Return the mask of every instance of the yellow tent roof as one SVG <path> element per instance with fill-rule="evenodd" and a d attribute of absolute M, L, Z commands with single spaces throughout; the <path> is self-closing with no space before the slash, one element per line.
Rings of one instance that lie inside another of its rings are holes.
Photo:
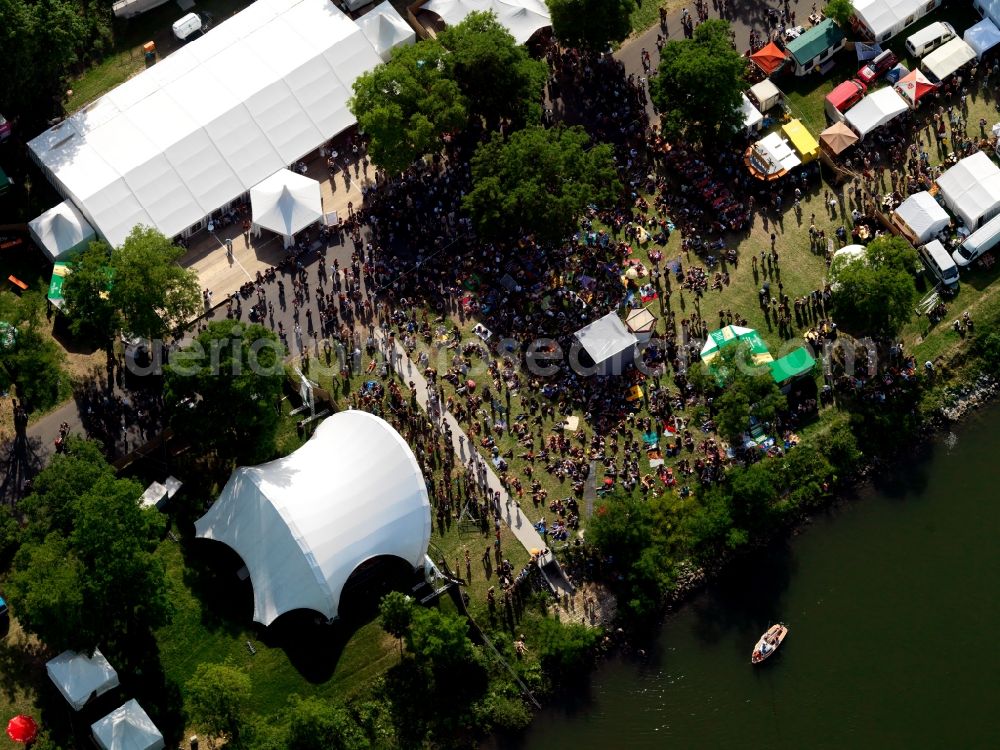
<path fill-rule="evenodd" d="M 795 149 L 799 154 L 803 162 L 807 162 L 818 156 L 819 152 L 819 144 L 815 138 L 798 119 L 789 121 L 782 126 L 782 131 L 792 144 Z"/>

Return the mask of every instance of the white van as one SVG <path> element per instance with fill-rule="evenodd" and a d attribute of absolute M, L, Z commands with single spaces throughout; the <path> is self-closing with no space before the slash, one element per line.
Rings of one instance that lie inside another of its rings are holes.
<path fill-rule="evenodd" d="M 906 41 L 905 45 L 910 54 L 916 57 L 921 57 L 956 37 L 955 31 L 951 24 L 944 22 L 935 22 L 910 36 Z"/>
<path fill-rule="evenodd" d="M 171 25 L 174 34 L 177 39 L 183 42 L 190 41 L 199 37 L 202 31 L 202 23 L 200 17 L 195 13 L 189 13 Z"/>
<path fill-rule="evenodd" d="M 990 220 L 966 238 L 964 242 L 953 252 L 952 257 L 957 265 L 963 267 L 970 264 L 1000 244 L 1000 214 Z"/>
<path fill-rule="evenodd" d="M 941 242 L 937 240 L 933 240 L 919 248 L 918 253 L 921 259 L 931 274 L 949 289 L 957 290 L 959 283 L 959 273 L 957 264 L 947 252 Z"/>

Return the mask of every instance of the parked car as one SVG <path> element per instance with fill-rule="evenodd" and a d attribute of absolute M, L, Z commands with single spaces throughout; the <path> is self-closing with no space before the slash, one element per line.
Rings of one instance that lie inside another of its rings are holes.
<path fill-rule="evenodd" d="M 867 86 L 880 77 L 893 67 L 897 62 L 897 56 L 890 50 L 885 50 L 879 54 L 858 71 L 857 78 Z"/>
<path fill-rule="evenodd" d="M 952 25 L 946 22 L 935 22 L 910 36 L 905 43 L 908 50 L 914 57 L 921 57 L 956 37 L 956 33 Z"/>
<path fill-rule="evenodd" d="M 0 143 L 8 138 L 9 138 L 12 133 L 12 127 L 9 121 L 0 113 Z"/>

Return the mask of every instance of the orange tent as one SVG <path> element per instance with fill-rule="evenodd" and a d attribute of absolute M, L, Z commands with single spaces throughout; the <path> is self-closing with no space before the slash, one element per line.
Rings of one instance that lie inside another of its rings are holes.
<path fill-rule="evenodd" d="M 782 50 L 773 42 L 772 42 L 750 56 L 750 58 L 766 75 L 770 75 L 776 71 L 783 65 L 787 58 L 786 53 Z"/>

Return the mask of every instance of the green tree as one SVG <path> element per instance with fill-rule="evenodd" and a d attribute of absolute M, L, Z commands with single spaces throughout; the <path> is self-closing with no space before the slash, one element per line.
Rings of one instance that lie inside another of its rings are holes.
<path fill-rule="evenodd" d="M 353 84 L 354 95 L 349 103 L 350 109 L 369 140 L 368 151 L 374 163 L 392 175 L 402 172 L 421 156 L 441 150 L 443 134 L 461 129 L 468 121 L 466 100 L 457 83 L 448 76 L 447 51 L 436 40 L 425 40 L 413 45 L 396 48 L 391 60 L 358 77 Z"/>
<path fill-rule="evenodd" d="M 611 43 L 623 40 L 631 30 L 630 15 L 635 6 L 634 0 L 547 0 L 552 22 L 553 33 L 563 45 L 596 51 L 606 51 Z"/>
<path fill-rule="evenodd" d="M 121 316 L 122 324 L 130 333 L 149 339 L 158 339 L 194 317 L 202 305 L 196 272 L 182 268 L 177 262 L 185 252 L 155 229 L 139 225 L 134 228 L 121 246 L 111 253 L 113 280 L 109 301 Z"/>
<path fill-rule="evenodd" d="M 850 475 L 857 469 L 863 457 L 849 423 L 848 419 L 843 419 L 834 424 L 823 441 L 823 448 L 834 470 L 843 475 Z"/>
<path fill-rule="evenodd" d="M 165 370 L 164 398 L 170 414 L 171 426 L 203 449 L 216 451 L 224 459 L 250 463 L 273 456 L 279 417 L 277 406 L 284 380 L 283 349 L 274 332 L 257 324 L 245 325 L 237 321 L 225 320 L 210 323 L 188 346 L 174 354 Z"/>
<path fill-rule="evenodd" d="M 539 623 L 536 636 L 536 648 L 539 658 L 546 669 L 557 678 L 580 676 L 586 672 L 592 663 L 596 647 L 601 634 L 600 629 L 576 623 L 562 623 L 552 618 L 544 618 Z"/>
<path fill-rule="evenodd" d="M 902 238 L 887 236 L 878 238 L 871 242 L 863 256 L 837 261 L 831 268 L 831 276 L 834 280 L 832 300 L 835 317 L 844 328 L 861 335 L 894 336 L 912 317 L 917 295 L 913 272 L 917 262 L 916 252 Z"/>
<path fill-rule="evenodd" d="M 747 360 L 745 349 L 740 343 L 723 351 L 720 356 L 721 364 L 715 365 L 718 372 L 724 373 L 727 380 L 723 393 L 714 400 L 716 426 L 719 433 L 733 444 L 739 444 L 741 436 L 750 428 L 750 419 L 754 418 L 765 424 L 772 422 L 778 413 L 787 408 L 787 402 L 772 378 L 769 369 L 755 366 Z"/>
<path fill-rule="evenodd" d="M 371 744 L 362 729 L 345 709 L 329 702 L 312 697 L 302 698 L 295 696 L 290 701 L 290 713 L 288 746 L 289 750 L 367 750 Z"/>
<path fill-rule="evenodd" d="M 468 636 L 468 626 L 465 618 L 436 609 L 418 608 L 413 611 L 412 623 L 405 636 L 407 649 L 419 662 L 429 665 L 439 674 L 448 669 L 472 660 L 473 656 L 473 646 Z"/>
<path fill-rule="evenodd" d="M 588 135 L 579 127 L 547 130 L 538 126 L 514 132 L 507 141 L 499 134 L 479 145 L 472 159 L 473 188 L 463 199 L 463 205 L 475 222 L 481 236 L 508 237 L 524 232 L 536 234 L 545 239 L 558 241 L 572 232 L 587 204 L 606 206 L 614 203 L 620 195 L 621 186 L 615 173 L 612 148 L 605 143 L 588 148 Z"/>
<path fill-rule="evenodd" d="M 751 537 L 768 529 L 773 519 L 772 510 L 779 493 L 778 477 L 771 460 L 765 460 L 746 467 L 733 470 L 730 475 L 730 511 L 735 529 L 743 529 Z"/>
<path fill-rule="evenodd" d="M 747 62 L 731 45 L 728 22 L 716 18 L 699 24 L 692 39 L 670 41 L 663 47 L 657 73 L 649 79 L 650 96 L 661 117 L 663 133 L 674 136 L 684 134 L 688 139 L 705 145 L 728 142 L 743 129 L 741 94 L 746 85 L 744 76 Z"/>
<path fill-rule="evenodd" d="M 542 95 L 548 69 L 543 61 L 533 59 L 491 12 L 476 12 L 469 15 L 458 25 L 446 28 L 438 36 L 439 42 L 449 53 L 445 58 L 449 77 L 455 81 L 466 99 L 469 113 L 482 117 L 490 129 L 495 129 L 503 120 L 510 121 L 517 128 L 540 119 Z"/>
<path fill-rule="evenodd" d="M 73 259 L 72 272 L 66 278 L 63 286 L 64 308 L 72 332 L 99 344 L 110 352 L 115 336 L 122 329 L 122 315 L 113 302 L 110 293 L 114 272 L 112 268 L 112 251 L 104 241 L 91 242 L 89 247 Z"/>
<path fill-rule="evenodd" d="M 228 746 L 239 747 L 242 741 L 244 724 L 248 718 L 246 712 L 252 689 L 251 679 L 243 669 L 227 664 L 202 663 L 198 665 L 195 674 L 186 682 L 185 706 L 191 720 L 214 737 L 224 738 Z"/>
<path fill-rule="evenodd" d="M 13 387 L 27 412 L 45 409 L 59 402 L 65 381 L 63 367 L 64 355 L 53 339 L 43 329 L 42 313 L 45 303 L 37 292 L 27 292 L 21 296 L 5 295 L 0 296 L 0 320 L 16 329 L 12 345 L 0 347 L 0 388 L 6 390 Z"/>
<path fill-rule="evenodd" d="M 809 443 L 802 443 L 787 453 L 781 460 L 783 479 L 787 494 L 788 510 L 793 512 L 797 509 L 818 505 L 828 493 L 828 489 L 824 489 L 824 483 L 828 483 L 833 478 L 834 467 L 822 452 Z"/>
<path fill-rule="evenodd" d="M 402 654 L 402 640 L 409 630 L 413 620 L 415 605 L 411 597 L 397 591 L 391 591 L 382 598 L 379 607 L 379 622 L 384 631 L 398 639 L 401 656 Z"/>
<path fill-rule="evenodd" d="M 825 17 L 830 18 L 841 28 L 845 30 L 850 29 L 850 21 L 855 12 L 853 4 L 851 0 L 829 0 L 823 9 L 823 13 Z"/>

